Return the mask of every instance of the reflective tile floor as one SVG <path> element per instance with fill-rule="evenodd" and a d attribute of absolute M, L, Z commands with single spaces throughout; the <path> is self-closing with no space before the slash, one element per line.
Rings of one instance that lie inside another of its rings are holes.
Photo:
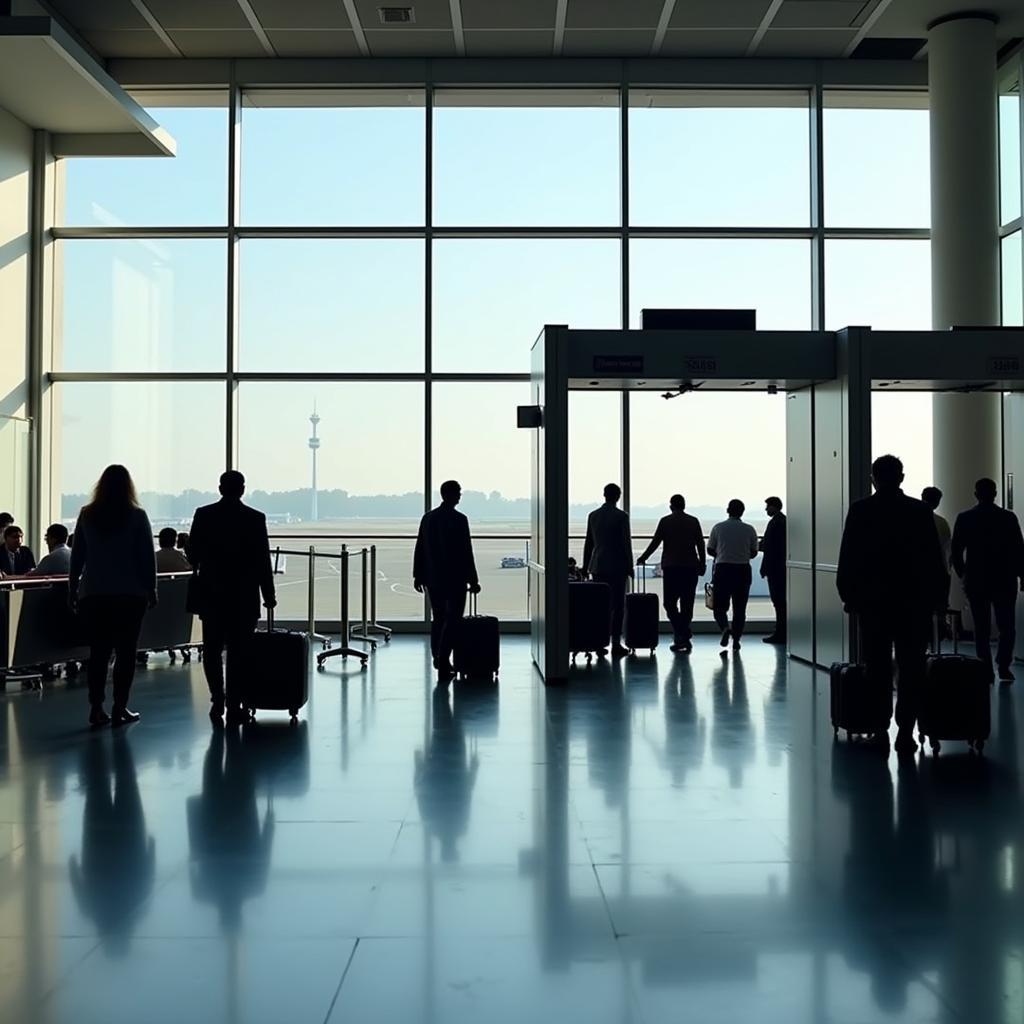
<path fill-rule="evenodd" d="M 330 662 L 295 729 L 271 713 L 242 730 L 211 730 L 200 668 L 155 658 L 138 680 L 134 703 L 144 719 L 126 731 L 87 732 L 83 691 L 60 684 L 40 694 L 7 693 L 0 706 L 0 1022 L 185 1022 L 587 1022 L 1008 1022 L 1024 1021 L 1024 825 L 1017 749 L 1018 693 L 993 692 L 993 736 L 982 760 L 949 743 L 940 755 L 903 762 L 875 750 L 832 740 L 825 679 L 751 638 L 739 656 L 721 660 L 716 645 L 702 639 L 690 660 L 668 654 L 578 672 L 568 688 L 545 690 L 532 675 L 526 638 L 505 641 L 500 689 L 461 686 L 435 693 L 423 640 L 402 637 L 378 652 L 366 673 Z"/>

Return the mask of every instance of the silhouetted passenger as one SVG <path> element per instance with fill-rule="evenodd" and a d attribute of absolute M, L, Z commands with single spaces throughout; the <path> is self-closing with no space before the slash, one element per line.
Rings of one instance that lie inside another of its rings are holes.
<path fill-rule="evenodd" d="M 785 644 L 787 639 L 786 566 L 787 558 L 787 519 L 782 511 L 783 503 L 779 497 L 772 496 L 765 499 L 765 510 L 768 521 L 760 546 L 762 557 L 760 575 L 767 580 L 770 598 L 774 608 L 776 620 L 774 631 L 762 641 L 771 644 Z"/>
<path fill-rule="evenodd" d="M 1016 514 L 995 504 L 997 487 L 993 479 L 983 478 L 977 481 L 975 489 L 977 506 L 957 515 L 952 539 L 952 564 L 958 576 L 962 578 L 973 616 L 977 656 L 992 668 L 991 619 L 994 612 L 999 637 L 996 658 L 1000 681 L 1012 683 L 1015 678 L 1010 667 L 1015 649 L 1015 610 L 1018 588 L 1024 589 L 1024 541 Z"/>
<path fill-rule="evenodd" d="M 921 499 L 932 511 L 943 554 L 943 564 L 948 570 L 951 564 L 951 529 L 948 521 L 937 512 L 943 497 L 943 493 L 938 487 L 930 486 L 922 490 Z"/>
<path fill-rule="evenodd" d="M 201 617 L 204 655 L 204 670 L 211 697 L 211 718 L 219 720 L 227 708 L 230 718 L 240 718 L 242 696 L 231 682 L 226 696 L 223 657 L 226 650 L 230 662 L 233 649 L 243 646 L 254 632 L 261 616 L 260 597 L 268 610 L 277 605 L 265 514 L 242 503 L 246 480 L 240 472 L 231 470 L 222 474 L 219 481 L 220 501 L 196 509 L 190 532 L 191 565 L 194 573 L 189 601 L 190 610 Z"/>
<path fill-rule="evenodd" d="M 191 564 L 190 547 L 190 536 L 188 532 L 180 532 L 177 534 L 176 545 L 177 548 Z"/>
<path fill-rule="evenodd" d="M 153 888 L 155 879 L 155 842 L 147 835 L 145 818 L 129 742 L 122 734 L 114 739 L 110 756 L 106 743 L 94 740 L 83 747 L 80 776 L 85 795 L 80 859 L 73 855 L 68 859 L 71 885 L 83 914 L 93 920 L 106 951 L 113 955 L 126 955 L 134 926 Z"/>
<path fill-rule="evenodd" d="M 568 563 L 568 578 L 570 582 L 579 582 L 583 580 L 583 575 L 575 558 L 569 556 Z"/>
<path fill-rule="evenodd" d="M 163 573 L 191 571 L 192 566 L 183 553 L 176 548 L 178 534 L 173 528 L 167 527 L 159 531 L 158 538 L 158 549 L 156 553 L 156 559 L 157 571 Z"/>
<path fill-rule="evenodd" d="M 67 543 L 69 535 L 67 528 L 59 523 L 53 523 L 47 529 L 44 537 L 49 553 L 43 557 L 35 568 L 29 571 L 29 575 L 38 576 L 67 576 L 70 570 L 71 558 L 71 550 Z"/>
<path fill-rule="evenodd" d="M 3 529 L 3 549 L 0 555 L 0 568 L 3 576 L 20 576 L 28 574 L 36 565 L 35 559 L 31 550 L 23 545 L 24 534 L 21 528 L 11 523 Z"/>
<path fill-rule="evenodd" d="M 746 611 L 752 580 L 751 561 L 758 555 L 758 537 L 753 527 L 741 521 L 746 507 L 740 499 L 733 499 L 728 503 L 727 510 L 729 518 L 715 525 L 709 537 L 708 550 L 714 559 L 713 576 L 713 612 L 716 624 L 722 631 L 720 646 L 725 649 L 731 638 L 734 650 L 739 650 L 746 619 Z M 732 609 L 732 624 L 729 621 L 730 604 Z"/>
<path fill-rule="evenodd" d="M 868 674 L 877 686 L 891 686 L 894 648 L 899 680 L 895 716 L 898 724 L 897 750 L 911 752 L 918 748 L 912 734 L 916 720 L 933 615 L 945 609 L 948 581 L 932 511 L 924 503 L 905 495 L 900 486 L 904 478 L 902 462 L 890 454 L 876 459 L 871 468 L 876 493 L 850 505 L 842 538 L 837 574 L 837 588 L 845 609 L 856 616 L 862 636 L 861 649 Z"/>
<path fill-rule="evenodd" d="M 475 563 L 468 519 L 456 509 L 461 499 L 461 486 L 457 481 L 447 480 L 440 487 L 441 503 L 422 517 L 414 552 L 413 577 L 415 590 L 421 593 L 426 589 L 431 607 L 431 649 L 434 667 L 442 677 L 450 677 L 453 673 L 451 658 L 457 633 L 465 611 L 467 591 L 477 594 L 481 591 Z"/>
<path fill-rule="evenodd" d="M 685 497 L 676 493 L 669 499 L 670 514 L 660 520 L 650 543 L 636 562 L 642 566 L 659 545 L 663 545 L 661 563 L 663 586 L 663 603 L 674 632 L 674 642 L 670 649 L 689 654 L 692 650 L 692 623 L 695 594 L 698 578 L 706 573 L 706 554 L 702 527 L 698 520 L 685 512 Z"/>
<path fill-rule="evenodd" d="M 156 574 L 151 525 L 145 512 L 139 505 L 133 481 L 126 467 L 117 464 L 106 467 L 95 487 L 90 503 L 82 508 L 77 521 L 68 582 L 69 602 L 81 611 L 90 648 L 88 679 L 91 725 L 102 725 L 112 720 L 115 725 L 136 721 L 140 716 L 126 707 L 135 671 L 137 644 L 145 609 L 156 605 Z M 103 707 L 108 666 L 112 652 L 115 658 L 113 673 L 113 709 L 109 717 Z"/>
<path fill-rule="evenodd" d="M 584 570 L 594 581 L 608 584 L 610 591 L 612 652 L 614 656 L 621 657 L 628 653 L 621 641 L 627 580 L 634 575 L 629 519 L 627 514 L 616 506 L 622 494 L 620 487 L 612 482 L 604 487 L 605 504 L 589 513 L 583 559 Z"/>

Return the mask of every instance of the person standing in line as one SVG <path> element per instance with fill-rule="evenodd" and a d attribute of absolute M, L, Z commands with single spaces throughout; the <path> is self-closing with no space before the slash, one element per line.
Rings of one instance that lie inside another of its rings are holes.
<path fill-rule="evenodd" d="M 686 502 L 682 495 L 676 494 L 671 496 L 669 504 L 670 514 L 660 520 L 650 544 L 637 560 L 637 565 L 643 566 L 659 545 L 663 545 L 661 563 L 663 587 L 663 603 L 674 631 L 672 651 L 688 654 L 692 652 L 692 623 L 694 602 L 698 578 L 706 573 L 706 553 L 702 527 L 698 520 L 685 512 Z"/>
<path fill-rule="evenodd" d="M 713 526 L 708 543 L 708 551 L 714 559 L 713 576 L 713 612 L 716 623 L 722 631 L 720 644 L 723 656 L 731 638 L 733 650 L 739 650 L 746 619 L 746 610 L 752 582 L 751 561 L 758 555 L 758 537 L 753 527 L 741 520 L 746 507 L 740 499 L 732 499 L 726 509 L 729 518 Z M 732 621 L 730 626 L 729 616 L 730 604 L 732 611 Z"/>
<path fill-rule="evenodd" d="M 226 650 L 229 662 L 233 650 L 242 646 L 253 634 L 261 616 L 260 597 L 268 610 L 277 605 L 265 514 L 242 503 L 246 480 L 239 471 L 228 470 L 219 479 L 220 501 L 196 509 L 190 532 L 191 567 L 194 573 L 188 608 L 202 619 L 203 663 L 211 700 L 210 718 L 218 723 L 227 709 L 229 722 L 242 720 L 242 695 L 229 686 L 226 694 L 223 657 Z"/>
<path fill-rule="evenodd" d="M 621 489 L 617 484 L 609 483 L 604 488 L 604 504 L 589 514 L 583 556 L 584 571 L 596 582 L 606 583 L 610 590 L 612 653 L 615 658 L 625 656 L 628 652 L 621 642 L 627 579 L 634 576 L 629 516 L 616 506 L 621 497 Z"/>
<path fill-rule="evenodd" d="M 79 512 L 69 571 L 69 603 L 82 614 L 89 642 L 88 683 L 91 726 L 99 726 L 112 722 L 115 726 L 138 721 L 139 714 L 128 709 L 127 705 L 135 670 L 137 644 L 145 610 L 156 605 L 156 569 L 150 520 L 139 504 L 131 474 L 123 465 L 108 465 L 95 485 L 91 501 Z M 108 716 L 104 710 L 107 671 L 112 652 L 114 656 L 112 713 Z"/>
<path fill-rule="evenodd" d="M 897 668 L 896 718 L 898 729 L 896 751 L 910 755 L 918 748 L 913 736 L 926 669 L 926 656 L 934 616 L 944 609 L 949 582 L 932 511 L 925 503 L 906 496 L 901 487 L 904 477 L 903 463 L 893 455 L 876 458 L 871 470 L 875 493 L 851 504 L 841 540 L 836 583 L 845 611 L 857 617 L 866 672 L 874 685 L 892 690 L 894 649 Z"/>
<path fill-rule="evenodd" d="M 441 503 L 422 517 L 414 552 L 413 576 L 415 591 L 422 593 L 426 590 L 431 608 L 431 649 L 434 666 L 441 680 L 450 679 L 454 673 L 451 659 L 459 627 L 464 616 L 467 593 L 479 594 L 481 588 L 474 558 L 468 518 L 456 509 L 462 497 L 461 485 L 456 480 L 447 480 L 440 487 Z"/>
<path fill-rule="evenodd" d="M 782 511 L 783 501 L 775 495 L 765 499 L 765 511 L 769 520 L 759 547 L 763 556 L 759 575 L 767 580 L 770 598 L 774 608 L 776 620 L 774 631 L 762 639 L 764 643 L 782 645 L 787 642 L 786 564 L 787 558 L 787 519 Z"/>
<path fill-rule="evenodd" d="M 993 611 L 999 635 L 996 660 L 1000 682 L 1012 683 L 1015 678 L 1011 668 L 1016 640 L 1015 610 L 1018 588 L 1024 591 L 1024 541 L 1016 514 L 996 504 L 997 486 L 989 477 L 977 480 L 975 491 L 978 505 L 957 515 L 952 537 L 951 550 L 952 565 L 958 576 L 962 579 L 973 617 L 977 656 L 992 670 L 991 623 Z"/>

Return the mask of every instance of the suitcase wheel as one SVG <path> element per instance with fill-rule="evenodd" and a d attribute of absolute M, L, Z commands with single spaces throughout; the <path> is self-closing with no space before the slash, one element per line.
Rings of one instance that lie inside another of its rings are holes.
<path fill-rule="evenodd" d="M 941 742 L 933 737 L 930 741 L 931 749 L 934 756 L 938 756 L 941 751 Z"/>
<path fill-rule="evenodd" d="M 289 714 L 292 721 L 293 722 L 297 721 L 298 709 L 293 708 L 289 709 Z"/>

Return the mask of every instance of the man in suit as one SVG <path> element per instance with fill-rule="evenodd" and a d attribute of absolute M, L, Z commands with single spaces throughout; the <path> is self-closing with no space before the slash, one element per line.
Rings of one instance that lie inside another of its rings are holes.
<path fill-rule="evenodd" d="M 220 478 L 221 501 L 196 509 L 190 533 L 190 555 L 195 576 L 189 609 L 201 616 L 203 626 L 204 668 L 211 696 L 211 718 L 219 719 L 225 711 L 225 688 L 222 656 L 243 644 L 253 633 L 260 618 L 260 595 L 267 609 L 277 606 L 265 515 L 241 502 L 246 487 L 244 476 L 236 471 L 227 471 Z M 241 696 L 228 691 L 227 698 L 229 721 L 241 716 Z"/>
<path fill-rule="evenodd" d="M 3 547 L 0 553 L 0 573 L 5 576 L 21 576 L 30 572 L 36 565 L 35 559 L 31 550 L 23 545 L 24 535 L 22 529 L 14 524 L 10 524 L 3 530 Z"/>
<path fill-rule="evenodd" d="M 952 537 L 951 560 L 957 575 L 962 579 L 973 617 L 977 655 L 992 671 L 991 622 L 993 611 L 999 634 L 996 662 L 1001 683 L 1013 683 L 1014 677 L 1011 667 L 1015 645 L 1015 610 L 1018 588 L 1024 590 L 1024 541 L 1016 514 L 995 504 L 997 487 L 993 479 L 981 478 L 975 486 L 976 506 L 957 515 Z"/>
<path fill-rule="evenodd" d="M 782 511 L 783 504 L 780 498 L 772 496 L 765 499 L 765 510 L 768 521 L 760 546 L 762 557 L 760 575 L 767 580 L 770 598 L 775 611 L 776 623 L 772 634 L 762 639 L 764 643 L 784 645 L 787 639 L 786 579 L 787 541 L 786 517 Z"/>
<path fill-rule="evenodd" d="M 837 589 L 847 612 L 856 615 L 861 633 L 861 648 L 868 675 L 877 686 L 891 688 L 894 650 L 898 668 L 897 725 L 896 751 L 911 754 L 918 748 L 913 736 L 925 671 L 925 662 L 933 616 L 944 610 L 948 584 L 939 538 L 931 509 L 921 501 L 906 496 L 900 487 L 904 478 L 902 462 L 890 454 L 876 459 L 871 468 L 876 493 L 851 504 L 842 538 L 837 573 Z"/>
<path fill-rule="evenodd" d="M 612 654 L 617 658 L 629 653 L 621 642 L 627 579 L 634 575 L 629 516 L 616 506 L 622 494 L 618 484 L 610 483 L 604 487 L 604 504 L 590 513 L 588 519 L 583 560 L 584 569 L 595 582 L 604 582 L 610 587 Z"/>
<path fill-rule="evenodd" d="M 440 485 L 441 505 L 422 516 L 414 553 L 413 576 L 415 589 L 421 593 L 426 590 L 432 608 L 431 647 L 434 666 L 442 679 L 450 678 L 453 673 L 451 658 L 458 629 L 464 615 L 467 591 L 477 595 L 480 591 L 479 578 L 475 564 L 468 520 L 456 507 L 461 499 L 461 486 L 457 481 L 449 480 Z"/>

